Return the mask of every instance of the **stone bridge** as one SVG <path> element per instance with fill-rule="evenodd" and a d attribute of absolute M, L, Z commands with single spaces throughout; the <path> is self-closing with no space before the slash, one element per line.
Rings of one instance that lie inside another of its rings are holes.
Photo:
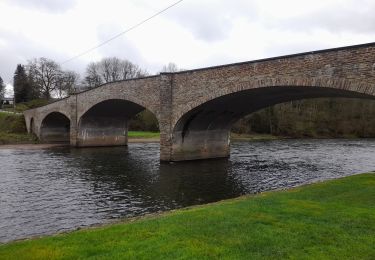
<path fill-rule="evenodd" d="M 127 120 L 146 108 L 155 115 L 159 123 L 160 131 L 160 160 L 165 161 L 175 161 L 225 157 L 229 156 L 230 143 L 229 136 L 231 126 L 240 118 L 259 109 L 279 103 L 301 99 L 325 97 L 339 97 L 375 99 L 375 43 L 358 45 L 304 53 L 239 63 L 173 73 L 163 73 L 159 75 L 110 83 L 71 96 L 45 106 L 25 111 L 24 113 L 28 131 L 36 134 L 42 141 L 49 142 L 65 141 L 76 147 L 101 146 L 116 146 L 127 145 Z"/>

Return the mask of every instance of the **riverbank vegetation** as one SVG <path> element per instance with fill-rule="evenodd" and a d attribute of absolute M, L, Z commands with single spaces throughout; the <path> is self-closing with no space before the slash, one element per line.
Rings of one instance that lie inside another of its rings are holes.
<path fill-rule="evenodd" d="M 12 112 L 21 113 L 26 110 L 35 108 L 46 105 L 48 104 L 48 100 L 44 99 L 35 99 L 30 101 L 16 104 L 16 106 L 10 105 L 3 105 L 3 106 L 2 110 L 5 111 Z"/>
<path fill-rule="evenodd" d="M 128 137 L 131 138 L 138 139 L 142 138 L 143 139 L 155 139 L 160 138 L 160 133 L 158 132 L 140 131 L 129 131 L 128 133 Z"/>
<path fill-rule="evenodd" d="M 375 101 L 371 100 L 339 98 L 320 98 L 288 102 L 275 105 L 258 111 L 251 114 L 238 121 L 232 128 L 232 138 L 238 140 L 266 140 L 284 138 L 375 138 Z M 138 131 L 158 131 L 158 122 L 151 112 L 146 110 L 137 115 L 130 123 L 130 129 Z"/>
<path fill-rule="evenodd" d="M 295 188 L 285 191 L 268 192 L 186 209 L 177 210 L 159 215 L 129 220 L 122 223 L 93 228 L 42 238 L 0 245 L 0 259 L 80 259 L 89 258 L 112 259 L 126 258 L 159 259 L 208 259 L 212 258 L 249 259 L 307 258 L 316 259 L 375 259 L 375 212 L 374 208 L 375 194 L 375 173 L 367 173 Z"/>
<path fill-rule="evenodd" d="M 233 126 L 232 131 L 236 133 L 245 134 L 253 133 L 264 134 L 294 138 L 375 138 L 375 101 L 371 100 L 338 98 L 319 98 L 288 102 L 269 107 L 256 112 L 242 119 Z"/>
<path fill-rule="evenodd" d="M 0 145 L 3 144 L 34 143 L 38 143 L 36 136 L 32 134 L 28 134 L 27 131 L 25 121 L 22 112 L 26 110 L 42 106 L 48 104 L 48 101 L 44 99 L 35 99 L 28 102 L 20 103 L 13 107 L 12 105 L 8 106 L 4 105 L 1 112 L 0 110 Z"/>
<path fill-rule="evenodd" d="M 27 133 L 24 118 L 22 114 L 18 114 L 6 112 L 0 112 L 0 144 L 5 144 L 28 143 L 33 143 L 37 142 L 36 137 Z"/>
<path fill-rule="evenodd" d="M 260 110 L 245 117 L 237 122 L 232 128 L 232 132 L 231 137 L 235 140 L 269 140 L 283 138 L 375 138 L 375 101 L 371 100 L 339 98 L 320 98 L 288 102 L 279 104 Z M 147 110 L 145 110 L 132 119 L 129 125 L 130 130 L 158 132 L 158 121 L 153 114 Z"/>

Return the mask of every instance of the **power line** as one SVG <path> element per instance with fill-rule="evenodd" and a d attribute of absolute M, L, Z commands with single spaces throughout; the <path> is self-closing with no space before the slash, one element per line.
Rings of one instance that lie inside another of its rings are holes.
<path fill-rule="evenodd" d="M 160 11 L 136 24 L 128 29 L 121 32 L 107 40 L 87 50 L 82 52 L 71 58 L 60 63 L 61 65 L 69 62 L 86 54 L 96 49 L 125 34 L 131 31 L 145 23 L 157 16 L 161 14 L 171 8 L 182 2 L 184 0 L 180 0 L 165 8 Z"/>

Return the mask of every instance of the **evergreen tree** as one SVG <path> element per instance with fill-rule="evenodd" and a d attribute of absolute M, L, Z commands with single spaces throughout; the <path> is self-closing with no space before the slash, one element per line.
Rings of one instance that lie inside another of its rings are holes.
<path fill-rule="evenodd" d="M 2 102 L 5 92 L 5 86 L 2 78 L 0 76 L 0 107 L 1 109 Z"/>
<path fill-rule="evenodd" d="M 20 64 L 18 64 L 16 70 L 14 74 L 14 88 L 15 102 L 18 103 L 22 102 L 26 102 L 36 97 L 33 93 L 32 87 L 28 80 L 25 70 L 24 66 Z"/>

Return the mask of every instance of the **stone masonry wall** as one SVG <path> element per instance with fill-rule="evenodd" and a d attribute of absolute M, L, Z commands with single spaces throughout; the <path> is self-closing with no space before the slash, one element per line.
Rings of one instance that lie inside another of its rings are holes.
<path fill-rule="evenodd" d="M 235 92 L 255 88 L 277 86 L 294 86 L 325 87 L 349 90 L 370 95 L 375 95 L 375 43 L 363 46 L 357 46 L 303 54 L 293 55 L 282 57 L 242 63 L 183 72 L 178 73 L 174 75 L 173 98 L 173 109 L 172 124 L 176 124 L 183 114 L 203 103 L 221 96 Z"/>
<path fill-rule="evenodd" d="M 74 119 L 76 102 L 74 96 L 71 97 L 63 99 L 53 103 L 37 108 L 28 110 L 24 112 L 25 119 L 28 132 L 31 132 L 31 120 L 35 121 L 34 122 L 34 133 L 40 138 L 40 130 L 43 119 L 49 114 L 53 112 L 58 112 L 64 115 L 70 120 Z"/>

